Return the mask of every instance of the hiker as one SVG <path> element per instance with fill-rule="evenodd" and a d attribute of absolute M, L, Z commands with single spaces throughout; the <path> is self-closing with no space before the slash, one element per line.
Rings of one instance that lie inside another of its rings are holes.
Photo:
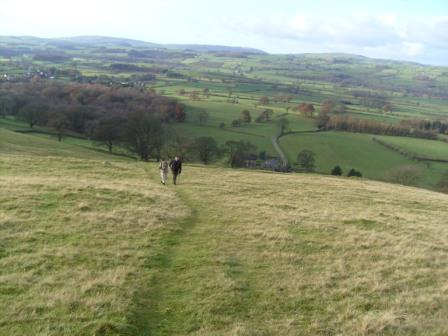
<path fill-rule="evenodd" d="M 179 157 L 175 155 L 175 159 L 170 162 L 169 166 L 171 169 L 173 176 L 173 184 L 176 185 L 177 177 L 177 176 L 181 174 L 182 168 L 182 163 Z"/>
<path fill-rule="evenodd" d="M 165 185 L 167 180 L 169 164 L 168 163 L 163 157 L 160 162 L 159 168 L 161 177 L 161 183 Z"/>

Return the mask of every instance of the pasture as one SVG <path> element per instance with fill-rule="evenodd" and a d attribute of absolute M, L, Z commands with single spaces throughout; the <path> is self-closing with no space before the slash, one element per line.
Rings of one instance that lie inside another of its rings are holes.
<path fill-rule="evenodd" d="M 447 250 L 442 247 L 448 238 L 446 219 L 447 196 L 425 190 L 371 181 L 329 177 L 312 174 L 287 174 L 186 165 L 178 186 L 160 186 L 156 165 L 118 158 L 75 145 L 1 130 L 0 155 L 0 334 L 12 335 L 200 335 L 443 335 L 447 333 Z"/>

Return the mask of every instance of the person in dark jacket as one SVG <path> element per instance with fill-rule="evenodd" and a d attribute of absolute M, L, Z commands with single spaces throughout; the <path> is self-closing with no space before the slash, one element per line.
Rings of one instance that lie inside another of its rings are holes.
<path fill-rule="evenodd" d="M 173 176 L 173 182 L 176 186 L 177 176 L 181 174 L 182 168 L 182 163 L 179 157 L 177 156 L 176 155 L 175 159 L 170 162 L 169 166 L 171 169 Z"/>

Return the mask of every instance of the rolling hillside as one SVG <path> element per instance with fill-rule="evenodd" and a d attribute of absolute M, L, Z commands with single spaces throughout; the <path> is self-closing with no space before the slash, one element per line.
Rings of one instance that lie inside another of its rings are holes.
<path fill-rule="evenodd" d="M 448 229 L 446 221 L 448 196 L 424 190 L 371 181 L 300 174 L 282 174 L 186 165 L 178 186 L 160 186 L 156 165 L 122 159 L 75 145 L 0 130 L 0 335 L 266 335 L 444 335 L 448 333 L 447 249 Z"/>
<path fill-rule="evenodd" d="M 131 87 L 173 98 L 185 105 L 186 121 L 175 125 L 175 131 L 188 137 L 211 136 L 221 145 L 230 140 L 248 140 L 257 147 L 253 154 L 265 153 L 269 156 L 278 156 L 272 145 L 272 138 L 278 134 L 277 120 L 285 118 L 289 121 L 288 130 L 293 132 L 315 130 L 317 117 L 322 111 L 324 102 L 330 100 L 334 105 L 331 114 L 378 121 L 391 125 L 417 119 L 428 121 L 446 122 L 448 113 L 448 72 L 446 68 L 413 63 L 374 59 L 351 54 L 319 54 L 273 55 L 250 49 L 218 46 L 184 45 L 162 45 L 129 39 L 95 36 L 83 36 L 59 39 L 47 39 L 24 36 L 2 36 L 0 42 L 0 101 L 15 94 L 7 91 L 9 83 L 26 83 L 39 78 L 41 83 L 88 83 L 105 85 L 116 88 Z M 414 185 L 435 190 L 444 180 L 448 170 L 448 163 L 430 162 L 426 166 L 372 142 L 373 134 L 356 134 L 345 132 L 323 132 L 318 134 L 291 134 L 281 139 L 281 144 L 293 165 L 299 150 L 310 149 L 316 153 L 318 172 L 327 174 L 336 165 L 342 165 L 345 171 L 354 168 L 361 170 L 365 177 L 383 180 L 390 172 L 407 165 L 417 165 L 423 172 L 423 177 Z M 448 156 L 448 143 L 417 139 L 388 137 L 385 141 L 408 152 L 430 159 Z M 21 125 L 17 120 L 0 118 L 0 127 L 23 130 L 27 126 Z M 232 126 L 244 109 L 250 112 L 252 122 L 239 126 Z M 310 117 L 302 114 L 297 107 L 303 103 L 313 104 L 314 111 Z M 256 118 L 266 110 L 272 111 L 272 120 L 268 122 L 256 122 Z M 197 116 L 199 112 L 207 112 L 208 118 L 204 125 L 198 125 Z M 441 141 L 446 137 L 446 131 L 437 135 Z"/>
<path fill-rule="evenodd" d="M 278 120 L 285 117 L 289 122 L 288 131 L 294 132 L 316 130 L 316 117 L 322 112 L 324 102 L 330 100 L 334 105 L 332 115 L 379 121 L 389 125 L 417 119 L 428 121 L 446 122 L 448 113 L 448 72 L 446 68 L 413 63 L 374 59 L 350 54 L 319 54 L 273 55 L 250 49 L 218 46 L 178 45 L 169 46 L 127 39 L 96 36 L 84 36 L 60 39 L 45 39 L 26 36 L 16 37 L 2 36 L 0 42 L 0 98 L 14 96 L 14 92 L 7 92 L 10 83 L 27 83 L 38 78 L 41 83 L 88 83 L 105 85 L 115 88 L 133 88 L 176 99 L 185 106 L 186 120 L 173 127 L 176 132 L 191 138 L 210 135 L 221 145 L 230 140 L 249 141 L 257 147 L 253 154 L 265 153 L 269 156 L 278 156 L 272 145 L 272 138 L 278 134 Z M 291 134 L 282 138 L 280 143 L 293 165 L 300 150 L 309 149 L 316 153 L 317 171 L 326 174 L 336 165 L 341 165 L 346 173 L 350 168 L 358 169 L 368 178 L 380 180 L 402 166 L 418 166 L 423 176 L 414 185 L 435 190 L 446 178 L 448 164 L 439 162 L 417 162 L 372 142 L 374 135 L 343 132 L 322 132 L 318 134 Z M 387 137 L 383 140 L 403 150 L 425 158 L 445 158 L 448 154 L 448 143 L 409 138 Z M 12 118 L 0 119 L 0 128 L 27 130 L 27 126 Z M 244 109 L 250 112 L 252 122 L 239 126 L 232 126 Z M 304 116 L 297 107 L 306 102 L 315 106 L 312 115 Z M 272 111 L 272 120 L 268 122 L 256 122 L 256 118 L 266 110 Z M 207 112 L 208 118 L 204 125 L 199 125 L 196 117 L 199 112 Z M 446 131 L 437 135 L 440 140 L 446 139 Z M 92 125 L 83 125 L 85 130 Z"/>

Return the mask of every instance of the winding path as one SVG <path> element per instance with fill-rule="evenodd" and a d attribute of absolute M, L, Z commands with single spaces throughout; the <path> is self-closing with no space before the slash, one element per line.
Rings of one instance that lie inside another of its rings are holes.
<path fill-rule="evenodd" d="M 286 155 L 280 146 L 278 142 L 279 138 L 284 135 L 277 135 L 272 138 L 272 144 L 274 148 L 278 154 L 282 161 L 282 163 L 284 167 L 288 166 L 289 161 L 288 160 Z"/>
<path fill-rule="evenodd" d="M 310 133 L 314 133 L 321 132 L 320 130 L 307 130 L 303 131 L 297 131 L 287 132 L 282 134 L 278 134 L 273 137 L 272 140 L 272 144 L 282 161 L 282 163 L 284 167 L 288 166 L 289 162 L 289 161 L 285 153 L 278 142 L 281 137 L 292 134 Z"/>
<path fill-rule="evenodd" d="M 184 335 L 196 332 L 203 327 L 204 319 L 212 320 L 214 325 L 224 325 L 233 310 L 235 319 L 248 315 L 251 308 L 251 303 L 257 295 L 252 288 L 249 273 L 252 268 L 237 256 L 236 250 L 240 247 L 229 243 L 235 241 L 234 236 L 227 231 L 227 224 L 220 215 L 214 214 L 215 208 L 188 186 L 189 182 L 182 181 L 176 188 L 176 195 L 191 211 L 190 215 L 174 225 L 161 240 L 157 253 L 146 260 L 145 267 L 153 270 L 153 274 L 136 294 L 135 303 L 128 321 L 134 328 L 136 335 L 161 336 L 176 335 Z M 219 300 L 227 313 L 221 313 L 218 308 L 207 307 L 211 297 L 215 297 L 223 296 Z M 147 171 L 152 178 L 158 179 L 158 175 L 151 171 Z M 226 288 L 230 282 L 234 287 Z"/>

